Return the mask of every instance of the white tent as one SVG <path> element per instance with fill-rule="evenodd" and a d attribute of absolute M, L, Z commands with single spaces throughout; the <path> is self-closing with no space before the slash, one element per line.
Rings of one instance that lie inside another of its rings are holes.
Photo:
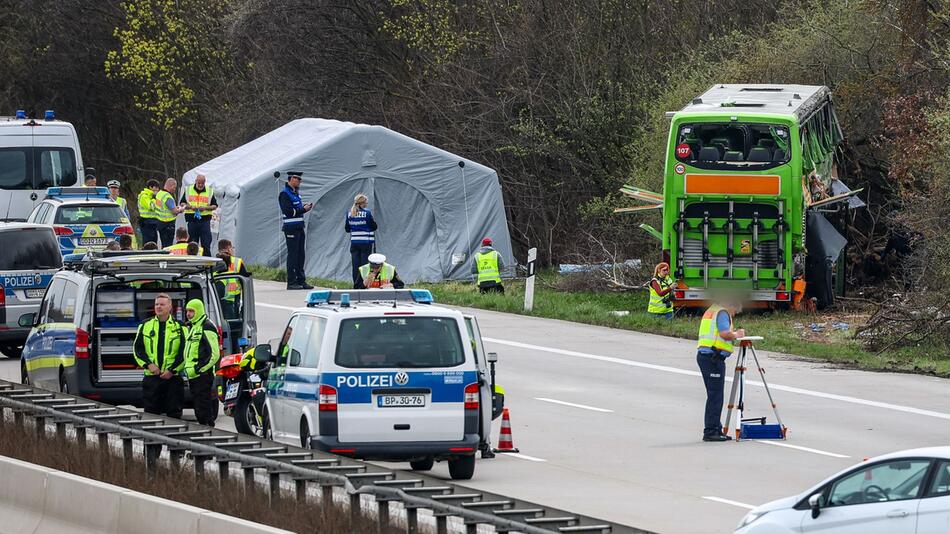
<path fill-rule="evenodd" d="M 183 184 L 191 184 L 199 172 L 206 176 L 218 199 L 220 218 L 216 238 L 232 239 L 238 254 L 248 263 L 284 267 L 286 253 L 277 198 L 289 170 L 304 172 L 300 192 L 304 202 L 315 202 L 315 208 L 306 217 L 306 274 L 347 281 L 352 277 L 348 235 L 344 231 L 344 217 L 357 193 L 367 193 L 378 228 L 376 249 L 387 257 L 407 283 L 419 280 L 470 279 L 471 258 L 485 236 L 492 238 L 512 274 L 514 263 L 500 185 L 494 170 L 382 127 L 321 119 L 299 119 L 184 173 Z"/>

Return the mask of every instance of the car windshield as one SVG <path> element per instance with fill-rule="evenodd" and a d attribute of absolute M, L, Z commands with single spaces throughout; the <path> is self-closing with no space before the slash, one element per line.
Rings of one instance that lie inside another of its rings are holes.
<path fill-rule="evenodd" d="M 684 124 L 680 126 L 675 151 L 676 160 L 704 169 L 757 170 L 785 164 L 790 158 L 789 132 L 785 126 L 774 125 L 730 122 L 731 123 L 702 123 Z"/>
<path fill-rule="evenodd" d="M 60 207 L 55 216 L 54 224 L 76 225 L 81 224 L 122 224 L 125 216 L 121 208 L 116 205 L 73 205 Z"/>
<path fill-rule="evenodd" d="M 465 358 L 457 323 L 453 318 L 429 317 L 374 317 L 342 320 L 337 345 L 336 364 L 349 368 L 413 368 L 450 367 L 462 364 Z"/>
<path fill-rule="evenodd" d="M 54 236 L 48 228 L 32 228 L 28 229 L 7 231 L 0 232 L 0 271 L 51 269 L 56 269 L 62 267 L 62 259 L 59 247 Z"/>

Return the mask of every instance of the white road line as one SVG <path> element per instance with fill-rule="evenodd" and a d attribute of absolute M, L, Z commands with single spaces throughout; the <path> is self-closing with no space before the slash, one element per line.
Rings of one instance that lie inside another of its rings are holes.
<path fill-rule="evenodd" d="M 512 457 L 524 460 L 535 462 L 546 462 L 547 460 L 527 455 L 519 453 L 498 453 L 504 456 Z"/>
<path fill-rule="evenodd" d="M 290 311 L 297 309 L 297 308 L 286 306 L 272 304 L 260 302 L 255 302 L 255 306 L 267 308 L 287 310 Z"/>
<path fill-rule="evenodd" d="M 711 496 L 704 496 L 701 498 L 708 500 L 742 508 L 751 510 L 755 508 L 755 506 L 740 502 L 722 498 Z"/>
<path fill-rule="evenodd" d="M 850 458 L 850 456 L 824 451 L 817 449 L 773 441 L 759 440 L 751 440 L 758 443 L 775 446 L 789 448 L 831 457 L 838 458 Z"/>
<path fill-rule="evenodd" d="M 493 338 L 483 337 L 484 341 L 510 346 L 580 358 L 654 370 L 676 374 L 699 377 L 700 373 L 695 371 L 619 358 L 585 353 Z M 939 412 L 912 407 L 823 392 L 773 383 L 768 386 L 774 391 L 783 391 L 808 396 L 885 409 L 946 420 L 950 420 L 950 413 Z M 745 384 L 759 387 L 763 387 L 763 383 L 746 379 Z M 731 382 L 731 377 L 726 379 Z"/>
<path fill-rule="evenodd" d="M 557 404 L 579 408 L 598 412 L 613 413 L 613 410 L 600 408 L 558 400 L 547 398 L 535 398 L 535 400 Z"/>

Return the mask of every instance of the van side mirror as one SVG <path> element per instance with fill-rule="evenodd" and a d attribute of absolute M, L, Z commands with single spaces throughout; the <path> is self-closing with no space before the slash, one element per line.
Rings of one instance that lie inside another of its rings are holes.
<path fill-rule="evenodd" d="M 301 362 L 301 355 L 299 351 L 293 348 L 290 352 L 290 357 L 289 366 L 299 366 Z"/>
<path fill-rule="evenodd" d="M 496 363 L 498 360 L 498 354 L 495 352 L 488 352 L 487 355 L 487 361 L 490 363 Z"/>
<path fill-rule="evenodd" d="M 18 320 L 18 325 L 21 327 L 32 327 L 36 326 L 36 315 L 38 315 L 34 312 L 21 315 Z"/>
<path fill-rule="evenodd" d="M 271 346 L 268 344 L 260 344 L 254 347 L 254 357 L 258 362 L 263 363 L 268 363 L 272 361 Z"/>
<path fill-rule="evenodd" d="M 808 503 L 811 509 L 811 516 L 814 520 L 820 515 L 821 503 L 821 492 L 809 496 Z"/>

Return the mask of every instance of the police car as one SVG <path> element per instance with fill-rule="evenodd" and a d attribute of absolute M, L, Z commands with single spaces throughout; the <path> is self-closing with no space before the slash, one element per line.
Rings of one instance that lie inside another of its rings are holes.
<path fill-rule="evenodd" d="M 0 351 L 7 357 L 18 358 L 30 329 L 19 325 L 19 317 L 38 311 L 41 301 L 54 274 L 61 268 L 63 260 L 53 230 L 47 226 L 25 223 L 0 223 Z"/>
<path fill-rule="evenodd" d="M 274 355 L 267 386 L 266 409 L 267 433 L 276 440 L 362 459 L 410 462 L 414 470 L 431 470 L 434 461 L 447 461 L 452 479 L 470 479 L 474 472 L 476 451 L 487 447 L 493 413 L 500 413 L 500 406 L 494 406 L 489 359 L 494 363 L 495 355 L 485 353 L 475 318 L 447 308 L 432 305 L 432 295 L 424 289 L 386 290 L 314 291 L 309 294 L 306 307 L 293 312 Z M 271 352 L 269 344 L 254 348 L 257 359 L 264 352 Z"/>
<path fill-rule="evenodd" d="M 145 251 L 106 251 L 88 253 L 78 260 L 66 259 L 64 268 L 53 276 L 38 312 L 21 315 L 19 325 L 32 328 L 24 345 L 21 358 L 21 380 L 38 386 L 115 404 L 141 405 L 143 372 L 133 357 L 133 345 L 138 325 L 154 315 L 154 298 L 164 292 L 172 301 L 172 316 L 181 323 L 185 321 L 185 305 L 191 298 L 204 301 L 208 318 L 221 329 L 222 354 L 239 352 L 239 338 L 254 340 L 256 336 L 252 279 L 228 272 L 219 258 L 169 255 L 165 252 Z M 236 303 L 228 302 L 228 310 L 236 310 L 227 316 L 222 301 L 228 297 L 226 286 L 233 282 L 238 284 L 241 290 Z"/>
<path fill-rule="evenodd" d="M 111 200 L 108 189 L 104 187 L 52 187 L 47 189 L 46 198 L 35 207 L 28 220 L 35 223 L 52 225 L 57 236 L 62 254 L 80 253 L 91 250 L 101 250 L 124 234 L 134 235 L 134 230 L 123 209 L 115 201 Z"/>

